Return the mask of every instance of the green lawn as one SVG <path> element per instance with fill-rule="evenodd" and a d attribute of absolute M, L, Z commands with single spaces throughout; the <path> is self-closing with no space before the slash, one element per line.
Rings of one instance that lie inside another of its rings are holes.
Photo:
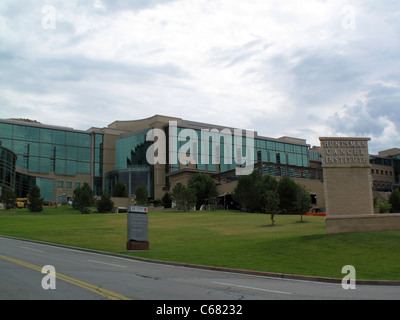
<path fill-rule="evenodd" d="M 352 234 L 326 235 L 324 217 L 304 217 L 305 223 L 299 223 L 300 218 L 296 216 L 275 216 L 277 226 L 269 226 L 271 222 L 268 215 L 220 211 L 202 213 L 164 212 L 149 212 L 150 251 L 127 253 L 127 254 L 140 257 L 197 264 L 273 272 L 342 278 L 341 270 L 344 265 L 355 265 L 358 279 L 389 280 L 400 280 L 400 232 L 375 232 Z M 126 245 L 126 214 L 103 214 L 93 213 L 85 216 L 68 207 L 56 208 L 46 208 L 42 214 L 32 214 L 25 210 L 0 211 L 0 234 L 64 244 L 112 252 L 123 253 Z"/>

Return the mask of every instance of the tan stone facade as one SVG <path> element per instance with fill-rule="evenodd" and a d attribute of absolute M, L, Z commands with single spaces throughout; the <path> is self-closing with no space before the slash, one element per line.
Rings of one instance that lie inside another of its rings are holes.
<path fill-rule="evenodd" d="M 325 201 L 328 216 L 337 216 L 361 214 L 373 214 L 372 181 L 369 168 L 324 168 L 324 179 Z"/>
<path fill-rule="evenodd" d="M 374 231 L 391 231 L 400 230 L 400 214 L 375 214 L 373 215 L 351 215 L 343 217 L 343 216 L 337 217 L 339 216 L 326 217 L 326 229 L 328 234 L 339 233 L 365 232 Z"/>
<path fill-rule="evenodd" d="M 371 168 L 368 153 L 368 138 L 320 138 L 322 155 L 322 165 L 324 176 L 324 191 L 325 195 L 327 212 L 326 221 L 326 227 L 327 233 L 363 232 L 372 231 L 400 230 L 400 215 L 376 215 L 373 208 L 372 179 Z"/>

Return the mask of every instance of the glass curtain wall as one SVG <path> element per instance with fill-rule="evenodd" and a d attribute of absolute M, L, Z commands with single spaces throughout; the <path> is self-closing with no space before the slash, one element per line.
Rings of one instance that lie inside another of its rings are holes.
<path fill-rule="evenodd" d="M 15 187 L 15 167 L 17 158 L 15 154 L 9 150 L 6 149 L 0 146 L 0 185 L 2 188 L 5 187 L 10 189 L 14 189 Z"/>
<path fill-rule="evenodd" d="M 115 185 L 120 180 L 127 185 L 129 196 L 132 196 L 141 182 L 147 189 L 149 198 L 153 198 L 154 190 L 153 165 L 147 163 L 146 155 L 147 149 L 154 143 L 151 141 L 146 141 L 146 137 L 147 133 L 150 129 L 129 136 L 121 138 L 116 141 L 116 170 L 111 172 L 106 173 L 105 177 L 106 189 L 112 193 Z"/>
<path fill-rule="evenodd" d="M 196 134 L 197 146 L 193 146 L 197 152 L 197 161 L 196 168 L 199 170 L 225 172 L 236 168 L 237 164 L 235 160 L 233 131 L 224 133 L 221 131 L 217 133 L 207 132 L 207 134 L 202 134 L 201 130 L 193 130 Z M 305 167 L 309 167 L 309 161 L 308 146 L 287 143 L 255 138 L 254 143 L 253 154 L 254 164 L 261 161 L 293 166 Z M 190 153 L 194 150 L 188 149 L 190 144 L 186 145 L 190 140 L 189 136 L 185 137 L 186 133 L 193 132 L 191 128 L 190 131 L 183 131 L 188 128 L 177 127 L 176 134 L 170 137 L 176 145 L 175 163 L 170 163 L 170 167 L 171 173 L 180 169 L 179 154 L 179 150 L 186 150 Z M 246 140 L 244 136 L 242 139 L 242 156 L 246 156 Z M 215 159 L 219 159 L 219 166 L 217 163 Z M 186 139 L 183 141 L 178 141 L 181 139 Z M 170 150 L 172 145 L 169 145 Z"/>
<path fill-rule="evenodd" d="M 74 176 L 79 173 L 86 174 L 90 174 L 91 161 L 90 148 L 90 144 L 91 138 L 89 133 L 83 133 L 59 130 L 40 127 L 35 127 L 4 123 L 0 123 L 0 140 L 3 146 L 12 150 L 16 153 L 18 157 L 16 165 L 26 169 L 31 173 L 48 173 L 53 170 L 57 175 L 65 175 Z"/>

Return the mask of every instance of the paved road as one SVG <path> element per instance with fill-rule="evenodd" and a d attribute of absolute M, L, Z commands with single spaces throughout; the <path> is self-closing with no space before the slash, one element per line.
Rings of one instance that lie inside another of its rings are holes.
<path fill-rule="evenodd" d="M 345 290 L 338 284 L 276 279 L 217 271 L 188 268 L 140 261 L 100 254 L 0 237 L 0 299 L 17 300 L 21 299 L 94 300 L 100 299 L 167 300 L 228 300 L 313 299 L 400 299 L 400 287 L 357 285 L 356 290 Z M 54 266 L 56 273 L 56 289 L 42 289 L 42 281 L 47 275 L 41 273 L 41 268 L 46 265 Z"/>

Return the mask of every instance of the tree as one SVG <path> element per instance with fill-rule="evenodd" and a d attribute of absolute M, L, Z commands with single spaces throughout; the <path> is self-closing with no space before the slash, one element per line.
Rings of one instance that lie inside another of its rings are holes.
<path fill-rule="evenodd" d="M 43 203 L 44 199 L 41 197 L 41 193 L 40 188 L 36 185 L 34 185 L 30 190 L 28 197 L 28 207 L 29 211 L 34 212 L 42 212 L 43 210 Z"/>
<path fill-rule="evenodd" d="M 390 197 L 389 198 L 389 202 L 392 206 L 392 211 L 395 213 L 400 213 L 400 191 L 399 189 L 395 189 L 392 193 Z"/>
<path fill-rule="evenodd" d="M 279 198 L 278 193 L 274 190 L 266 190 L 263 199 L 264 197 L 264 210 L 266 214 L 270 214 L 271 218 L 271 225 L 274 226 L 275 218 L 275 213 L 276 215 L 279 209 Z"/>
<path fill-rule="evenodd" d="M 138 187 L 137 187 L 135 191 L 136 198 L 136 202 L 139 206 L 140 205 L 146 206 L 148 203 L 148 193 L 146 187 L 142 184 L 144 183 L 140 183 Z"/>
<path fill-rule="evenodd" d="M 101 197 L 96 203 L 96 205 L 98 212 L 103 213 L 110 212 L 113 210 L 114 204 L 111 198 L 111 196 L 109 192 L 105 190 L 103 190 Z"/>
<path fill-rule="evenodd" d="M 311 199 L 311 195 L 310 194 L 305 187 L 299 184 L 297 184 L 296 200 L 295 205 L 296 211 L 294 212 L 301 215 L 301 222 L 303 222 L 303 215 L 309 211 L 312 207 Z"/>
<path fill-rule="evenodd" d="M 189 180 L 189 188 L 195 189 L 196 197 L 196 209 L 200 209 L 201 205 L 206 204 L 214 203 L 218 195 L 215 184 L 214 180 L 208 175 L 204 173 L 197 173 Z"/>
<path fill-rule="evenodd" d="M 165 193 L 161 200 L 164 207 L 165 208 L 171 208 L 172 204 L 172 200 L 171 196 L 168 192 L 166 193 Z"/>
<path fill-rule="evenodd" d="M 296 212 L 297 193 L 298 187 L 297 183 L 289 177 L 285 176 L 280 179 L 278 183 L 277 190 L 279 197 L 279 205 L 281 213 L 286 214 L 292 214 Z"/>
<path fill-rule="evenodd" d="M 196 204 L 196 200 L 197 200 L 195 192 L 195 190 L 191 188 L 186 188 L 183 184 L 179 183 L 174 186 L 174 187 L 171 194 L 172 199 L 176 202 L 176 205 L 179 210 L 190 210 L 191 207 Z"/>
<path fill-rule="evenodd" d="M 3 188 L 2 191 L 1 197 L 1 201 L 5 206 L 6 209 L 11 209 L 15 206 L 16 198 L 15 191 L 11 189 L 5 188 Z"/>
<path fill-rule="evenodd" d="M 82 186 L 75 189 L 73 193 L 73 208 L 78 210 L 82 213 L 90 213 L 89 207 L 93 205 L 94 201 L 94 198 L 93 191 L 89 185 L 89 184 L 85 182 Z"/>
<path fill-rule="evenodd" d="M 114 197 L 128 197 L 128 192 L 126 184 L 119 180 L 115 186 L 112 195 Z"/>
<path fill-rule="evenodd" d="M 262 206 L 266 214 L 271 214 L 271 220 L 273 226 L 275 221 L 274 219 L 276 213 L 277 214 L 279 210 L 279 196 L 277 190 L 278 181 L 272 176 L 268 174 L 263 176 L 261 181 L 262 191 Z"/>
<path fill-rule="evenodd" d="M 237 185 L 232 194 L 234 200 L 240 204 L 242 208 L 244 208 L 249 212 L 253 212 L 257 211 L 259 212 L 264 211 L 263 204 L 263 192 L 264 194 L 263 185 L 263 179 L 260 171 L 256 169 L 249 175 L 244 175 L 240 177 Z"/>

